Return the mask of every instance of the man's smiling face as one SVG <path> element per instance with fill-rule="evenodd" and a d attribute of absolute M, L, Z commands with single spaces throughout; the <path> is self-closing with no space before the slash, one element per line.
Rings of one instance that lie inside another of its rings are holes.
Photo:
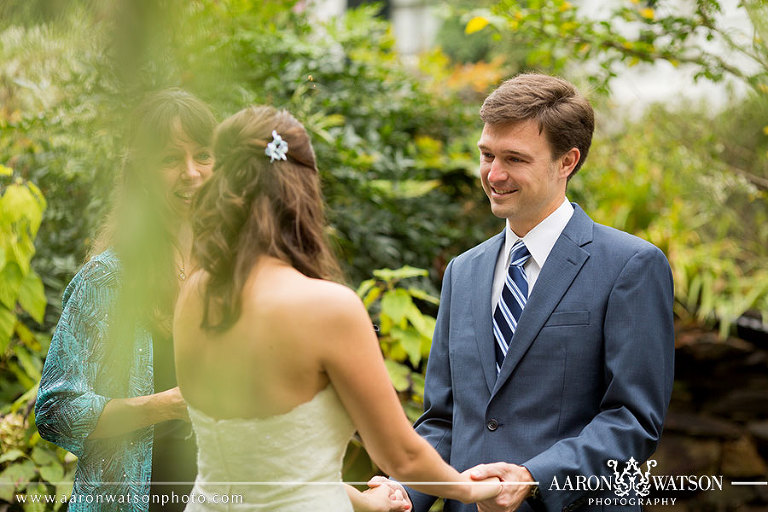
<path fill-rule="evenodd" d="M 578 150 L 574 149 L 553 160 L 551 149 L 544 133 L 539 132 L 538 123 L 532 119 L 512 124 L 500 125 L 485 125 L 478 145 L 480 152 L 480 173 L 482 186 L 490 201 L 492 213 L 498 217 L 508 219 L 512 230 L 519 236 L 523 236 L 562 204 L 565 194 L 567 178 L 579 156 Z"/>

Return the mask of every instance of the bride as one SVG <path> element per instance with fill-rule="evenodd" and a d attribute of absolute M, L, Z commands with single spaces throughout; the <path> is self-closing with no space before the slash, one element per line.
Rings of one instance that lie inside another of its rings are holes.
<path fill-rule="evenodd" d="M 392 388 L 367 311 L 353 290 L 335 282 L 341 273 L 325 238 L 327 228 L 314 153 L 306 130 L 291 114 L 268 107 L 248 107 L 220 124 L 214 144 L 215 165 L 212 179 L 205 185 L 195 203 L 193 254 L 199 269 L 188 278 L 177 303 L 174 325 L 177 376 L 197 436 L 199 468 L 192 499 L 186 510 L 352 511 L 352 503 L 362 499 L 358 490 L 341 484 L 342 459 L 351 436 L 357 430 L 375 464 L 398 480 L 412 482 L 416 490 L 468 503 L 492 497 L 501 489 L 497 479 L 472 486 L 467 472 L 461 474 L 444 462 L 435 450 L 412 429 Z M 220 503 L 226 495 L 242 495 L 242 505 Z"/>

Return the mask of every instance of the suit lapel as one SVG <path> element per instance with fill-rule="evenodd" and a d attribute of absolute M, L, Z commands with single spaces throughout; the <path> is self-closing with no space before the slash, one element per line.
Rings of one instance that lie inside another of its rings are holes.
<path fill-rule="evenodd" d="M 570 286 L 589 256 L 588 252 L 582 247 L 592 240 L 593 221 L 574 203 L 574 214 L 553 247 L 539 275 L 518 323 L 517 329 L 514 335 L 500 372 L 494 384 L 492 394 L 496 394 L 510 376 L 532 344 L 541 329 Z"/>
<path fill-rule="evenodd" d="M 487 248 L 476 255 L 471 262 L 471 279 L 470 284 L 473 288 L 474 292 L 470 294 L 472 298 L 471 309 L 474 325 L 475 339 L 477 343 L 484 375 L 489 392 L 493 389 L 496 379 L 495 358 L 493 334 L 491 297 L 493 280 L 497 258 L 504 245 L 505 236 L 503 232 L 491 239 Z"/>

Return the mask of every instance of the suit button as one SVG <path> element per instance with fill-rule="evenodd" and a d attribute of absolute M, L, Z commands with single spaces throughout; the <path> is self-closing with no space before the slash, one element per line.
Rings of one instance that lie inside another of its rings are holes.
<path fill-rule="evenodd" d="M 489 431 L 496 431 L 499 425 L 497 421 L 498 420 L 492 419 L 488 421 L 487 426 L 487 427 Z"/>

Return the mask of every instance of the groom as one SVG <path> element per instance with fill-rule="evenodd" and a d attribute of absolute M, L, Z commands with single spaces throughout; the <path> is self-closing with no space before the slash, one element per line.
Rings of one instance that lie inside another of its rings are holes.
<path fill-rule="evenodd" d="M 566 200 L 566 184 L 582 166 L 591 143 L 594 121 L 591 105 L 570 83 L 556 77 L 524 73 L 504 83 L 486 99 L 479 113 L 485 124 L 479 141 L 481 182 L 495 216 L 506 219 L 505 231 L 453 259 L 445 271 L 438 319 L 426 373 L 425 411 L 415 427 L 459 472 L 482 463 L 472 474 L 477 479 L 491 476 L 528 485 L 510 485 L 494 500 L 477 504 L 480 511 L 640 510 L 640 506 L 599 507 L 595 498 L 617 498 L 609 488 L 595 495 L 577 484 L 576 476 L 611 476 L 607 461 L 644 461 L 653 453 L 659 439 L 673 384 L 673 285 L 669 264 L 660 250 L 637 237 L 594 223 L 580 207 Z M 415 512 L 426 512 L 435 498 L 408 489 Z M 474 511 L 476 506 L 447 501 L 445 511 Z"/>

